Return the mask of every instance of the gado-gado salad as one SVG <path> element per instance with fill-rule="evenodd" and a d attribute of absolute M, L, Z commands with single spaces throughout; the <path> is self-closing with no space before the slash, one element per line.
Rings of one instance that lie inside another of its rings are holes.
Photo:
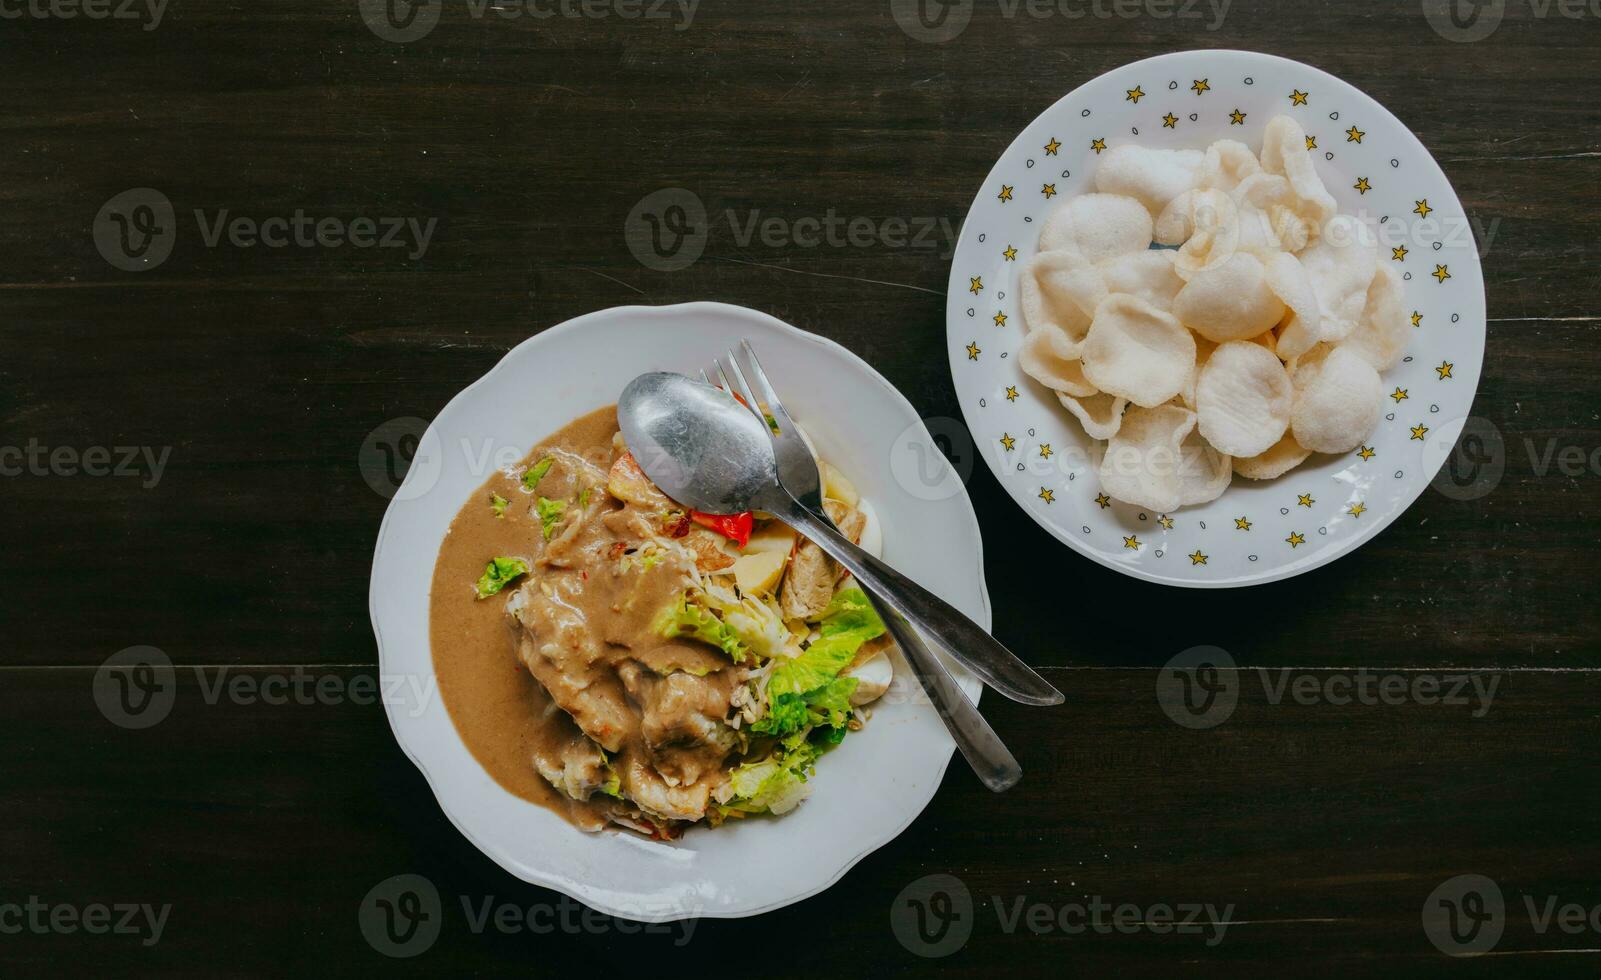
<path fill-rule="evenodd" d="M 864 594 L 817 546 L 763 513 L 709 516 L 670 500 L 646 478 L 618 433 L 613 408 L 580 418 L 542 443 L 521 464 L 498 473 L 460 510 L 441 549 L 431 593 L 431 638 L 436 671 L 451 717 L 477 759 L 508 790 L 561 811 L 586 830 L 618 825 L 658 838 L 675 838 L 690 824 L 788 812 L 807 796 L 820 757 L 868 719 L 868 706 L 886 691 L 892 679 L 888 636 Z M 874 551 L 879 533 L 871 509 L 837 470 L 821 460 L 826 510 L 846 536 Z"/>

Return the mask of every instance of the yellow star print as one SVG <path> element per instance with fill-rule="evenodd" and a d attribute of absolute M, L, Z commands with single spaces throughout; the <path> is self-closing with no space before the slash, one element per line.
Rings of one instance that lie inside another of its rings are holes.
<path fill-rule="evenodd" d="M 1165 529 L 1172 529 L 1174 525 L 1173 519 L 1167 515 L 1163 515 L 1158 518 L 1158 523 Z"/>
<path fill-rule="evenodd" d="M 1420 424 L 1410 428 L 1411 436 L 1411 440 L 1422 441 L 1429 430 L 1427 426 Z"/>
<path fill-rule="evenodd" d="M 1310 493 L 1297 495 L 1298 505 L 1310 508 L 1315 501 Z"/>
<path fill-rule="evenodd" d="M 1013 197 L 1013 187 L 1008 185 L 1003 185 L 998 195 L 998 199 L 1003 202 L 1011 201 Z"/>
<path fill-rule="evenodd" d="M 1046 199 L 1049 199 L 1057 193 L 1054 183 L 1047 183 L 1042 186 L 1042 193 Z"/>
<path fill-rule="evenodd" d="M 1054 502 L 1054 493 L 1051 489 L 1042 487 L 1040 490 L 1038 495 L 1040 499 L 1049 504 Z"/>
<path fill-rule="evenodd" d="M 1017 255 L 1017 249 L 1013 246 L 1009 245 L 1003 252 L 1003 256 L 1006 261 L 1014 261 Z"/>
<path fill-rule="evenodd" d="M 1043 147 L 1047 155 L 1058 155 L 1058 150 L 1062 144 L 1053 136 L 1051 140 Z"/>
<path fill-rule="evenodd" d="M 970 360 L 976 361 L 982 349 L 975 343 L 971 342 L 966 347 L 967 354 Z"/>
<path fill-rule="evenodd" d="M 1176 123 L 1179 118 L 1169 112 L 1162 117 L 1164 128 L 1176 128 Z"/>
<path fill-rule="evenodd" d="M 1136 86 L 1135 88 L 1126 90 L 1126 101 L 1130 101 L 1137 104 L 1140 98 L 1142 98 L 1145 94 L 1140 86 Z"/>
<path fill-rule="evenodd" d="M 1237 529 L 1249 531 L 1253 523 L 1244 516 L 1234 519 Z"/>
<path fill-rule="evenodd" d="M 1191 87 L 1194 92 L 1198 95 L 1210 90 L 1209 79 L 1202 79 L 1200 80 L 1194 80 Z"/>
<path fill-rule="evenodd" d="M 1426 199 L 1415 201 L 1415 206 L 1412 212 L 1425 219 L 1432 209 L 1428 204 Z"/>
<path fill-rule="evenodd" d="M 1103 492 L 1094 499 L 1101 509 L 1107 509 L 1110 505 L 1110 498 Z"/>
<path fill-rule="evenodd" d="M 1014 386 L 1007 386 L 1005 390 L 1005 397 L 1008 402 L 1015 402 L 1019 396 L 1018 389 Z"/>
<path fill-rule="evenodd" d="M 1447 265 L 1441 265 L 1437 264 L 1435 271 L 1431 274 L 1436 278 L 1438 282 L 1442 283 L 1447 279 L 1451 278 Z"/>
<path fill-rule="evenodd" d="M 974 277 L 970 277 L 970 292 L 976 295 L 982 290 L 983 286 L 981 277 L 976 276 Z"/>
<path fill-rule="evenodd" d="M 1354 517 L 1360 517 L 1367 509 L 1363 503 L 1359 501 L 1351 505 L 1348 509 L 1348 513 Z"/>
<path fill-rule="evenodd" d="M 1053 455 L 1053 451 L 1051 445 L 1047 443 L 1040 445 L 1038 451 L 1040 458 L 1047 459 Z"/>
<path fill-rule="evenodd" d="M 1016 440 L 1007 433 L 1003 433 L 1003 435 L 999 440 L 1005 450 L 1009 452 L 1014 449 Z"/>
<path fill-rule="evenodd" d="M 1091 145 L 1091 149 L 1098 154 L 1099 154 L 1107 148 L 1104 138 L 1100 138 L 1092 141 Z"/>
<path fill-rule="evenodd" d="M 1404 245 L 1392 247 L 1392 260 L 1397 261 L 1403 261 L 1409 250 Z"/>
<path fill-rule="evenodd" d="M 1441 381 L 1454 377 L 1452 373 L 1454 366 L 1450 361 L 1443 361 L 1441 365 L 1435 368 Z"/>
<path fill-rule="evenodd" d="M 1141 547 L 1141 543 L 1137 540 L 1137 535 L 1132 535 L 1123 537 L 1124 549 L 1137 550 Z"/>
<path fill-rule="evenodd" d="M 1361 143 L 1366 133 L 1353 126 L 1345 132 L 1348 142 Z"/>
<path fill-rule="evenodd" d="M 1365 461 L 1371 460 L 1376 454 L 1375 450 L 1371 447 L 1367 446 L 1362 446 L 1356 455 Z"/>
<path fill-rule="evenodd" d="M 1230 114 L 1230 125 L 1243 125 L 1247 114 L 1235 108 Z"/>
<path fill-rule="evenodd" d="M 1307 105 L 1308 93 L 1295 89 L 1289 97 L 1293 105 Z"/>
<path fill-rule="evenodd" d="M 1372 188 L 1367 177 L 1359 177 L 1353 188 L 1358 190 L 1360 194 L 1364 194 Z"/>
<path fill-rule="evenodd" d="M 1004 312 L 998 311 L 997 312 L 992 319 L 996 327 L 1002 327 L 1006 324 L 1008 317 Z"/>
<path fill-rule="evenodd" d="M 1305 140 L 1307 150 L 1309 151 L 1317 148 L 1316 136 L 1308 135 Z"/>
<path fill-rule="evenodd" d="M 1396 403 L 1409 398 L 1409 390 L 1397 386 L 1395 390 L 1390 396 Z"/>
<path fill-rule="evenodd" d="M 1290 544 L 1293 549 L 1301 544 L 1305 543 L 1305 537 L 1296 531 L 1292 531 L 1290 535 L 1284 540 Z"/>
<path fill-rule="evenodd" d="M 1420 312 L 1414 311 L 1410 317 L 1412 326 L 1416 328 L 1420 327 L 1423 316 Z"/>
<path fill-rule="evenodd" d="M 1192 566 L 1197 565 L 1206 565 L 1209 556 L 1205 555 L 1199 549 L 1188 556 L 1192 562 Z"/>

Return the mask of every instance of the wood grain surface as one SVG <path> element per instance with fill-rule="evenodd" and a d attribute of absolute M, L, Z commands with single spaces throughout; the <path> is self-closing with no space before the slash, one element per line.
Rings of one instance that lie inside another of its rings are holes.
<path fill-rule="evenodd" d="M 1465 5 L 1495 30 L 1474 42 L 1429 13 L 1443 4 L 1261 0 L 1193 4 L 972 0 L 967 28 L 946 43 L 921 42 L 897 25 L 900 0 L 442 3 L 435 27 L 408 43 L 378 37 L 356 0 L 180 1 L 100 19 L 39 2 L 0 4 L 9 96 L 0 112 L 0 451 L 4 474 L 0 699 L 0 974 L 202 975 L 679 972 L 851 975 L 923 968 L 958 975 L 1595 975 L 1601 914 L 1571 932 L 1529 911 L 1601 905 L 1596 771 L 1601 633 L 1601 314 L 1594 244 L 1601 235 L 1601 7 L 1525 0 Z M 1479 231 L 1491 317 L 1477 413 L 1502 436 L 1499 481 L 1470 501 L 1431 491 L 1361 552 L 1287 583 L 1225 593 L 1173 590 L 1114 575 L 1054 543 L 975 465 L 968 483 L 985 534 L 997 635 L 1069 694 L 1062 709 L 1033 711 L 990 697 L 983 707 L 1025 767 L 1018 791 L 993 797 L 957 761 L 922 818 L 821 895 L 774 914 L 635 935 L 608 918 L 562 920 L 562 897 L 509 877 L 455 832 L 373 704 L 268 702 L 213 692 L 219 680 L 310 677 L 347 692 L 377 664 L 366 611 L 367 570 L 386 499 L 383 448 L 530 334 L 599 307 L 709 299 L 749 305 L 840 342 L 873 363 L 932 422 L 960 419 L 944 356 L 944 291 L 955 233 L 981 179 L 1015 132 L 1066 91 L 1117 65 L 1170 50 L 1256 49 L 1305 61 L 1347 79 L 1395 112 L 1441 162 Z M 1488 957 L 1455 961 L 1435 949 L 1421 921 L 1431 891 L 1465 872 L 1490 876 L 1503 892 L 1505 934 Z M 171 716 L 142 731 L 112 725 L 93 697 L 95 667 L 134 645 L 155 645 L 180 666 Z M 425 876 L 441 895 L 439 938 L 416 959 L 387 959 L 364 938 L 357 912 L 374 886 L 405 872 Z M 1175 724 L 1156 695 L 1165 661 L 1199 643 L 1221 646 L 1241 665 L 1233 714 L 1209 729 Z M 635 204 L 664 188 L 687 189 L 714 218 L 700 259 L 673 271 L 640 261 L 624 233 Z M 148 272 L 118 269 L 96 244 L 103 205 L 147 187 L 174 207 L 172 253 Z M 227 222 L 294 217 L 403 222 L 403 247 L 234 244 Z M 928 225 L 926 240 L 805 248 L 742 235 L 751 219 L 830 216 Z M 939 959 L 900 936 L 926 875 L 953 875 L 972 899 L 966 942 Z M 161 936 L 8 927 L 30 898 L 83 911 L 94 903 L 171 906 Z M 1160 905 L 1233 906 L 1222 939 L 1152 929 Z M 1138 907 L 1131 929 L 1062 931 L 1094 897 Z M 563 924 L 541 933 L 472 925 L 487 901 Z M 1397 678 L 1400 703 L 1336 703 L 1362 671 Z M 1462 676 L 1468 703 L 1431 703 L 1416 684 Z"/>

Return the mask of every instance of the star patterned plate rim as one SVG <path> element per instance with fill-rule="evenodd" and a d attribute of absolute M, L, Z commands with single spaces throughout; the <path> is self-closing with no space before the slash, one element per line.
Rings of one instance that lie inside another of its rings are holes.
<path fill-rule="evenodd" d="M 1337 76 L 1300 62 L 1258 52 L 1220 49 L 1176 52 L 1124 64 L 1073 88 L 1029 122 L 1000 156 L 973 199 L 954 252 L 947 296 L 947 351 L 958 400 L 977 452 L 1020 508 L 1058 540 L 1102 565 L 1143 580 L 1181 587 L 1222 588 L 1262 584 L 1302 574 L 1354 551 L 1396 520 L 1427 489 L 1470 417 L 1483 361 L 1486 311 L 1482 274 L 1472 225 L 1442 168 L 1410 129 L 1376 100 Z M 1415 334 L 1402 364 L 1382 374 L 1390 400 L 1373 435 L 1355 453 L 1318 457 L 1274 481 L 1235 480 L 1218 501 L 1161 515 L 1105 498 L 1087 458 L 1088 439 L 1050 392 L 1022 372 L 1013 355 L 1025 334 L 1015 295 L 1017 272 L 1036 251 L 1041 217 L 1067 197 L 1090 190 L 1094 156 L 1119 142 L 1142 140 L 1154 146 L 1204 148 L 1216 139 L 1233 137 L 1260 149 L 1262 126 L 1279 112 L 1290 112 L 1306 128 L 1318 170 L 1343 212 L 1369 217 L 1402 277 Z"/>

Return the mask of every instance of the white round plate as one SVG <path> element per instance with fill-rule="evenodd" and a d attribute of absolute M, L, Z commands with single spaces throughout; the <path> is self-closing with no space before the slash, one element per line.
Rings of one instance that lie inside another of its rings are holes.
<path fill-rule="evenodd" d="M 1117 68 L 1072 91 L 1034 120 L 1000 157 L 979 192 L 962 228 L 948 289 L 947 340 L 954 385 L 973 438 L 1002 485 L 1038 524 L 1081 553 L 1127 575 L 1176 586 L 1220 587 L 1260 584 L 1308 571 L 1356 548 L 1398 517 L 1429 485 L 1469 416 L 1484 354 L 1486 300 L 1472 227 L 1443 172 L 1416 137 L 1382 106 L 1343 80 L 1294 61 L 1252 52 L 1205 50 L 1164 55 Z M 1091 441 L 1051 392 L 1021 372 L 1015 355 L 1026 332 L 1016 290 L 1019 270 L 1035 253 L 1042 216 L 1065 199 L 1091 190 L 1098 151 L 1125 143 L 1202 149 L 1222 137 L 1242 140 L 1259 152 L 1264 125 L 1276 114 L 1290 113 L 1315 141 L 1316 168 L 1343 212 L 1365 217 L 1377 231 L 1384 260 L 1400 271 L 1415 329 L 1404 362 L 1382 375 L 1389 398 L 1378 429 L 1360 451 L 1340 456 L 1317 456 L 1279 479 L 1259 482 L 1236 478 L 1221 499 L 1163 515 L 1104 498 L 1088 454 Z"/>
<path fill-rule="evenodd" d="M 514 348 L 490 372 L 456 396 L 432 422 L 384 519 L 374 557 L 369 600 L 383 678 L 403 677 L 434 696 L 386 705 L 396 739 L 426 777 L 443 809 L 465 836 L 501 866 L 524 880 L 556 889 L 599 910 L 635 920 L 662 921 L 690 916 L 737 917 L 775 909 L 818 892 L 905 828 L 933 796 L 955 747 L 931 707 L 908 692 L 909 674 L 897 663 L 897 680 L 866 726 L 820 760 L 811 797 L 783 818 L 758 818 L 690 830 L 678 843 L 653 842 L 625 832 L 582 833 L 546 809 L 514 797 L 491 779 L 470 755 L 436 693 L 429 641 L 429 591 L 436 553 L 456 511 L 487 478 L 497 453 L 520 459 L 534 444 L 576 416 L 614 402 L 629 380 L 652 369 L 696 372 L 745 337 L 752 342 L 779 393 L 825 457 L 842 469 L 872 505 L 883 531 L 883 555 L 987 629 L 990 623 L 978 525 L 969 500 L 910 405 L 876 370 L 841 346 L 751 310 L 712 302 L 673 306 L 616 308 L 585 315 L 542 332 Z M 903 469 L 908 456 L 928 467 L 926 483 Z M 976 702 L 979 683 L 958 671 L 964 689 Z"/>

